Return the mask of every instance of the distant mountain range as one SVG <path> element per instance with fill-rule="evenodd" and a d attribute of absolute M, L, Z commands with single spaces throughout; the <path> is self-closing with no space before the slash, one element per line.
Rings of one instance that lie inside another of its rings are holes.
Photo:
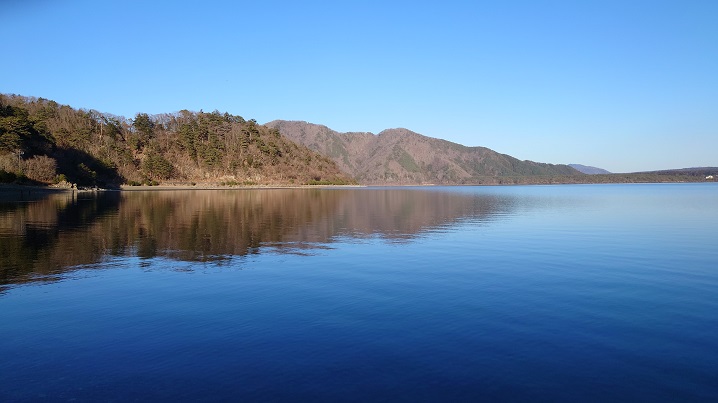
<path fill-rule="evenodd" d="M 591 166 L 589 166 L 578 164 L 567 164 L 571 167 L 585 174 L 593 175 L 598 174 L 609 174 L 612 173 L 604 169 Z"/>
<path fill-rule="evenodd" d="M 554 177 L 584 175 L 568 165 L 558 165 L 519 160 L 506 154 L 501 154 L 484 147 L 469 147 L 443 140 L 424 136 L 406 129 L 389 129 L 376 134 L 364 132 L 340 133 L 325 126 L 299 121 L 276 120 L 265 124 L 288 138 L 332 159 L 340 169 L 363 184 L 383 185 L 396 184 L 472 184 L 535 183 L 552 182 Z"/>

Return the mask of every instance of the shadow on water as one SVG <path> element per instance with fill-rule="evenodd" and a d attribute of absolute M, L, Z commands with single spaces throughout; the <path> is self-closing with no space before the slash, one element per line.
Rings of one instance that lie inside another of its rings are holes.
<path fill-rule="evenodd" d="M 312 189 L 169 191 L 40 194 L 13 198 L 5 195 L 0 201 L 0 282 L 5 285 L 34 281 L 46 281 L 74 268 L 100 262 L 110 256 L 123 256 L 145 258 L 162 257 L 182 261 L 210 262 L 265 252 L 303 254 L 329 247 L 337 240 L 379 238 L 388 242 L 409 242 L 431 231 L 441 231 L 462 220 L 490 221 L 512 209 L 512 202 L 504 197 L 425 189 L 371 189 Z"/>

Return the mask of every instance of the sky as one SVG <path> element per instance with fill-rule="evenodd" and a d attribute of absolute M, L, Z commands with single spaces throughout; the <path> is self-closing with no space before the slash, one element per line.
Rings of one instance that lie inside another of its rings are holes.
<path fill-rule="evenodd" d="M 227 112 L 264 123 L 277 119 L 301 120 L 324 125 L 339 132 L 374 132 L 398 127 L 469 146 L 483 146 L 518 158 L 551 163 L 577 163 L 623 172 L 718 165 L 718 0 L 654 0 L 356 1 L 162 1 L 0 0 L 0 93 L 42 97 L 78 108 L 91 109 L 131 118 L 140 112 L 152 114 L 175 112 L 183 109 Z"/>

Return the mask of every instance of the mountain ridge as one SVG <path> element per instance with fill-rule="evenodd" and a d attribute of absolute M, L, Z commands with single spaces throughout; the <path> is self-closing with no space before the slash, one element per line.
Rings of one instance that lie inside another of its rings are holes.
<path fill-rule="evenodd" d="M 385 129 L 377 134 L 369 132 L 337 132 L 323 125 L 299 121 L 274 120 L 264 125 L 278 130 L 282 135 L 334 160 L 341 169 L 361 183 L 374 185 L 407 184 L 494 184 L 523 183 L 522 177 L 530 177 L 537 182 L 552 182 L 552 177 L 583 175 L 567 165 L 542 163 L 526 160 L 522 161 L 507 154 L 502 154 L 482 146 L 469 147 L 446 140 L 426 136 L 404 128 Z"/>

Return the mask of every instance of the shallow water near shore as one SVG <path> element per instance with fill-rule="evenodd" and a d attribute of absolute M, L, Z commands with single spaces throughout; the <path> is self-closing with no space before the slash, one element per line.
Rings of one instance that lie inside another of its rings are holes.
<path fill-rule="evenodd" d="M 90 194 L 51 194 L 29 200 L 0 200 L 0 401 L 302 401 L 718 401 L 718 186 L 714 184 L 644 184 L 481 187 L 139 191 Z"/>

